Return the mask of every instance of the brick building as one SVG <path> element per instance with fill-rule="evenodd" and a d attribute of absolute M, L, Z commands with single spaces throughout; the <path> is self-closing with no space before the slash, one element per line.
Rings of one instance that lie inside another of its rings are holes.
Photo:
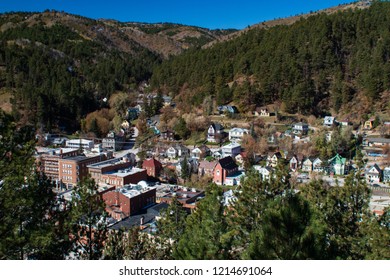
<path fill-rule="evenodd" d="M 146 169 L 148 176 L 153 177 L 157 177 L 159 176 L 162 169 L 163 169 L 162 164 L 158 161 L 156 159 L 152 158 L 153 159 L 145 159 L 143 162 L 142 168 Z"/>
<path fill-rule="evenodd" d="M 79 182 L 85 178 L 86 178 L 88 174 L 88 170 L 87 166 L 94 163 L 100 162 L 107 159 L 106 155 L 102 154 L 95 156 L 89 157 L 81 155 L 72 157 L 63 158 L 59 159 L 58 164 L 58 174 L 60 182 L 68 188 L 73 187 Z"/>
<path fill-rule="evenodd" d="M 226 178 L 231 175 L 237 172 L 238 172 L 238 166 L 230 156 L 229 156 L 219 160 L 213 171 L 213 182 L 217 184 L 218 185 L 225 185 Z"/>
<path fill-rule="evenodd" d="M 103 193 L 102 197 L 106 205 L 106 210 L 113 218 L 117 220 L 121 220 L 125 218 L 135 214 L 141 210 L 156 203 L 156 188 L 152 187 L 143 186 L 137 185 L 127 186 Z"/>
<path fill-rule="evenodd" d="M 125 169 L 130 167 L 134 164 L 128 158 L 124 157 L 125 158 L 115 158 L 88 165 L 87 167 L 90 175 L 92 179 L 94 179 L 96 183 L 98 183 L 102 182 L 102 175 L 106 173 L 115 171 L 121 169 Z"/>
<path fill-rule="evenodd" d="M 147 180 L 147 173 L 145 169 L 135 168 L 136 167 L 130 168 L 132 167 L 125 169 L 121 169 L 109 172 L 107 172 L 101 175 L 100 183 L 111 185 L 113 185 L 117 187 L 122 187 L 129 184 L 136 184 L 140 182 L 140 181 L 144 181 Z"/>
<path fill-rule="evenodd" d="M 72 157 L 77 156 L 79 152 L 78 149 L 67 148 L 55 149 L 37 148 L 38 155 L 36 158 L 36 162 L 40 171 L 44 173 L 47 177 L 58 184 L 59 180 L 59 160 L 63 158 Z"/>

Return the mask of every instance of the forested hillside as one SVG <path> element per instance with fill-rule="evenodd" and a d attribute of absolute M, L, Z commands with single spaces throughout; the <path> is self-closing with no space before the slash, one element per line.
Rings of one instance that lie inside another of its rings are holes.
<path fill-rule="evenodd" d="M 106 106 L 104 100 L 108 100 L 111 94 L 118 90 L 126 91 L 137 88 L 138 84 L 149 79 L 154 65 L 159 64 L 163 58 L 171 54 L 178 54 L 186 49 L 197 48 L 218 37 L 233 31 L 211 30 L 174 24 L 151 24 L 123 23 L 107 20 L 95 20 L 55 11 L 47 11 L 43 13 L 13 13 L 0 15 L 0 95 L 10 98 L 14 114 L 25 123 L 29 123 L 47 130 L 58 127 L 62 127 L 71 132 L 79 127 L 80 121 L 85 115 L 102 107 Z"/>
<path fill-rule="evenodd" d="M 180 99 L 195 105 L 200 105 L 206 96 L 211 95 L 215 97 L 218 105 L 233 102 L 243 110 L 252 109 L 256 106 L 282 101 L 282 110 L 292 113 L 317 114 L 328 112 L 332 109 L 337 113 L 342 109 L 345 111 L 365 113 L 382 107 L 372 105 L 386 103 L 386 92 L 390 87 L 390 7 L 390 3 L 374 2 L 370 8 L 362 10 L 349 10 L 328 15 L 324 13 L 311 16 L 288 26 L 282 25 L 267 29 L 255 28 L 230 41 L 217 44 L 208 49 L 190 51 L 164 62 L 153 71 L 151 84 L 175 95 L 180 95 Z"/>

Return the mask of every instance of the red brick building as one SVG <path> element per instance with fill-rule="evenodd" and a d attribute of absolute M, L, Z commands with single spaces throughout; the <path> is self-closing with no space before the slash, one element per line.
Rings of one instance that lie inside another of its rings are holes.
<path fill-rule="evenodd" d="M 136 185 L 138 186 L 128 186 L 104 193 L 103 193 L 102 197 L 106 205 L 106 210 L 114 219 L 120 220 L 137 213 L 142 209 L 146 207 L 150 206 L 156 203 L 156 188 L 148 187 L 143 187 Z"/>
<path fill-rule="evenodd" d="M 40 171 L 42 171 L 48 178 L 57 183 L 58 183 L 60 179 L 59 174 L 59 160 L 63 158 L 72 157 L 76 156 L 80 153 L 78 149 L 63 148 L 65 149 L 51 149 L 37 150 L 38 154 L 36 158 L 36 162 Z"/>
<path fill-rule="evenodd" d="M 157 177 L 159 176 L 162 169 L 163 169 L 162 164 L 158 161 L 156 159 L 152 158 L 153 159 L 145 159 L 143 162 L 142 168 L 146 169 L 148 176 L 153 177 Z"/>
<path fill-rule="evenodd" d="M 87 166 L 91 164 L 99 162 L 108 159 L 105 155 L 101 154 L 101 155 L 90 157 L 83 156 L 79 156 L 63 158 L 59 159 L 58 163 L 59 169 L 58 168 L 59 180 L 67 187 L 73 187 L 79 183 L 82 180 L 88 176 L 88 170 Z"/>
<path fill-rule="evenodd" d="M 135 168 L 130 168 L 126 169 L 122 169 L 112 172 L 108 172 L 101 175 L 100 183 L 102 183 L 110 185 L 114 185 L 117 187 L 122 187 L 129 184 L 136 184 L 140 182 L 140 181 L 144 181 L 147 180 L 147 173 L 145 169 Z"/>
<path fill-rule="evenodd" d="M 232 158 L 233 157 L 228 156 L 219 160 L 213 171 L 213 182 L 217 184 L 218 185 L 224 185 L 226 177 L 238 171 L 238 167 L 237 165 Z"/>
<path fill-rule="evenodd" d="M 93 164 L 86 166 L 88 167 L 88 171 L 92 179 L 94 179 L 96 183 L 103 183 L 102 176 L 104 174 L 122 169 L 130 168 L 132 166 L 132 162 L 128 160 L 125 158 L 114 158 L 112 159 Z"/>

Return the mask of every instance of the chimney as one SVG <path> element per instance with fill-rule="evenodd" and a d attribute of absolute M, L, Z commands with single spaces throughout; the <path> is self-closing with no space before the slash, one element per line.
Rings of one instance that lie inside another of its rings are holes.
<path fill-rule="evenodd" d="M 143 215 L 140 219 L 140 225 L 142 226 L 144 223 L 144 219 L 145 219 Z"/>

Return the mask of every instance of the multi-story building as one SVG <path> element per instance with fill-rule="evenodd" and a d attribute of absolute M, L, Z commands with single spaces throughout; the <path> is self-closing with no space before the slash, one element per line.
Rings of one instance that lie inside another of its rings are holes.
<path fill-rule="evenodd" d="M 64 158 L 60 158 L 58 162 L 58 166 L 59 168 L 58 172 L 59 180 L 61 184 L 68 188 L 74 187 L 76 185 L 82 180 L 88 176 L 88 165 L 106 160 L 107 159 L 106 155 L 103 154 L 95 156 L 89 157 L 82 155 Z"/>
<path fill-rule="evenodd" d="M 125 138 L 123 134 L 117 134 L 114 132 L 110 132 L 106 137 L 102 139 L 102 145 L 103 149 L 110 150 L 114 151 L 121 150 L 124 144 Z"/>
<path fill-rule="evenodd" d="M 249 134 L 249 130 L 248 129 L 240 128 L 234 128 L 229 131 L 229 141 L 236 142 L 241 142 L 244 136 Z"/>
<path fill-rule="evenodd" d="M 105 192 L 102 196 L 103 200 L 106 205 L 106 210 L 114 219 L 121 220 L 135 214 L 141 210 L 147 207 L 154 205 L 156 202 L 156 188 L 143 185 L 128 185 L 111 191 Z"/>
<path fill-rule="evenodd" d="M 66 147 L 78 149 L 82 148 L 83 149 L 91 150 L 94 146 L 94 141 L 90 140 L 82 139 L 74 139 L 66 141 Z"/>
<path fill-rule="evenodd" d="M 133 167 L 129 167 L 129 168 L 112 171 L 104 173 L 101 176 L 100 183 L 102 184 L 113 185 L 117 187 L 122 187 L 129 184 L 137 184 L 141 181 L 143 181 L 147 180 L 147 173 L 145 169 L 142 169 Z"/>
<path fill-rule="evenodd" d="M 145 159 L 143 162 L 142 168 L 146 169 L 148 176 L 153 177 L 157 177 L 159 176 L 162 169 L 163 168 L 161 163 L 155 159 L 153 158 L 149 159 Z"/>
<path fill-rule="evenodd" d="M 223 126 L 218 123 L 214 123 L 210 125 L 208 129 L 207 140 L 208 142 L 217 143 L 221 143 L 225 137 L 225 133 L 223 130 Z"/>
<path fill-rule="evenodd" d="M 38 169 L 46 175 L 50 179 L 57 184 L 59 183 L 59 160 L 63 158 L 77 156 L 79 152 L 78 149 L 67 148 L 57 149 L 46 149 L 38 148 L 37 151 L 38 155 L 36 157 L 36 161 L 38 165 Z"/>
<path fill-rule="evenodd" d="M 241 145 L 237 143 L 230 143 L 230 144 L 223 146 L 222 147 L 222 157 L 227 157 L 229 156 L 233 158 L 234 157 L 239 154 L 240 154 L 241 150 Z"/>
<path fill-rule="evenodd" d="M 134 165 L 134 161 L 133 163 L 128 157 L 125 157 L 121 158 L 114 158 L 96 163 L 88 165 L 87 167 L 90 175 L 92 179 L 94 179 L 96 183 L 98 183 L 102 182 L 102 174 L 104 174 L 108 172 L 110 172 L 121 169 L 125 169 L 130 167 Z"/>
<path fill-rule="evenodd" d="M 225 185 L 226 183 L 226 178 L 238 172 L 238 167 L 237 165 L 232 158 L 232 157 L 228 156 L 219 160 L 213 171 L 213 182 L 217 184 L 218 185 Z"/>

